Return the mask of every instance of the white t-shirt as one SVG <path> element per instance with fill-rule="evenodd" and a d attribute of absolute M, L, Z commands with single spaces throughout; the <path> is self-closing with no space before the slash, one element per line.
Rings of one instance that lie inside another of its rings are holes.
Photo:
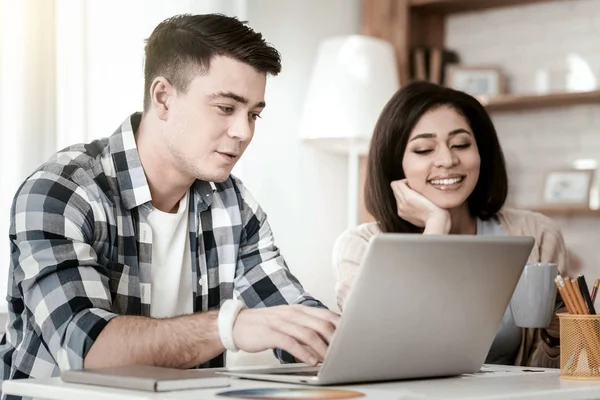
<path fill-rule="evenodd" d="M 180 201 L 177 213 L 166 213 L 154 208 L 148 216 L 148 221 L 152 229 L 152 260 L 151 273 L 152 277 L 150 315 L 155 318 L 168 318 L 193 313 L 192 271 L 188 221 L 189 191 Z"/>

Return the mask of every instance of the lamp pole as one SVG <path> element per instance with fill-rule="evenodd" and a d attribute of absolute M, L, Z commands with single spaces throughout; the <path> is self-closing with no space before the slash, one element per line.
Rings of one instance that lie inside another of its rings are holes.
<path fill-rule="evenodd" d="M 348 151 L 348 158 L 347 191 L 348 189 L 347 198 L 347 220 L 348 228 L 352 228 L 358 225 L 358 214 L 359 192 L 359 165 L 360 157 L 359 144 L 353 139 L 351 139 Z"/>

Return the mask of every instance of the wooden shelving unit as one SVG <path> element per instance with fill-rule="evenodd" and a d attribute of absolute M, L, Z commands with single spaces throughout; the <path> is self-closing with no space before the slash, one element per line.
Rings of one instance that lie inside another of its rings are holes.
<path fill-rule="evenodd" d="M 590 104 L 600 104 L 600 91 L 590 91 L 588 92 L 558 93 L 554 93 L 543 95 L 505 95 L 487 99 L 483 98 L 479 100 L 486 108 L 489 112 L 512 111 L 557 107 Z"/>
<path fill-rule="evenodd" d="M 426 46 L 443 48 L 445 43 L 445 18 L 448 14 L 514 6 L 521 6 L 539 3 L 565 1 L 574 1 L 572 0 L 363 0 L 362 34 L 384 39 L 390 42 L 396 50 L 399 70 L 400 83 L 409 82 L 410 70 L 411 49 L 416 46 Z"/>
<path fill-rule="evenodd" d="M 399 71 L 400 83 L 409 82 L 410 70 L 411 49 L 416 46 L 444 47 L 445 41 L 445 18 L 448 14 L 514 6 L 522 6 L 539 3 L 571 1 L 573 0 L 363 0 L 363 19 L 362 30 L 364 34 L 385 39 L 392 43 L 396 49 Z M 530 109 L 600 103 L 600 91 L 577 93 L 555 93 L 544 95 L 504 95 L 482 101 L 490 112 L 526 110 Z"/>

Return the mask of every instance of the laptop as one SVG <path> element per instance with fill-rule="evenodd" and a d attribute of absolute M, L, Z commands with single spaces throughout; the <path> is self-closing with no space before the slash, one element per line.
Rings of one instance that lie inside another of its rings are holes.
<path fill-rule="evenodd" d="M 530 237 L 454 235 L 380 234 L 371 240 L 352 289 L 348 296 L 341 318 L 323 363 L 319 366 L 286 365 L 279 367 L 245 369 L 240 367 L 222 373 L 242 378 L 313 385 L 326 385 L 448 376 L 478 372 L 482 367 L 535 241 Z"/>

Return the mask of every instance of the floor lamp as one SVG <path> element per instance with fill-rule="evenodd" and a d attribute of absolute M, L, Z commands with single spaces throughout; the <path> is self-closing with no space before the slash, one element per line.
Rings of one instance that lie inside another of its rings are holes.
<path fill-rule="evenodd" d="M 305 140 L 327 150 L 345 153 L 348 158 L 347 222 L 349 228 L 358 224 L 358 206 L 359 166 L 360 156 L 366 154 L 369 141 L 378 117 L 386 103 L 399 88 L 395 50 L 389 42 L 371 37 L 359 35 L 345 36 L 328 38 L 319 45 L 300 125 L 300 135 Z"/>

